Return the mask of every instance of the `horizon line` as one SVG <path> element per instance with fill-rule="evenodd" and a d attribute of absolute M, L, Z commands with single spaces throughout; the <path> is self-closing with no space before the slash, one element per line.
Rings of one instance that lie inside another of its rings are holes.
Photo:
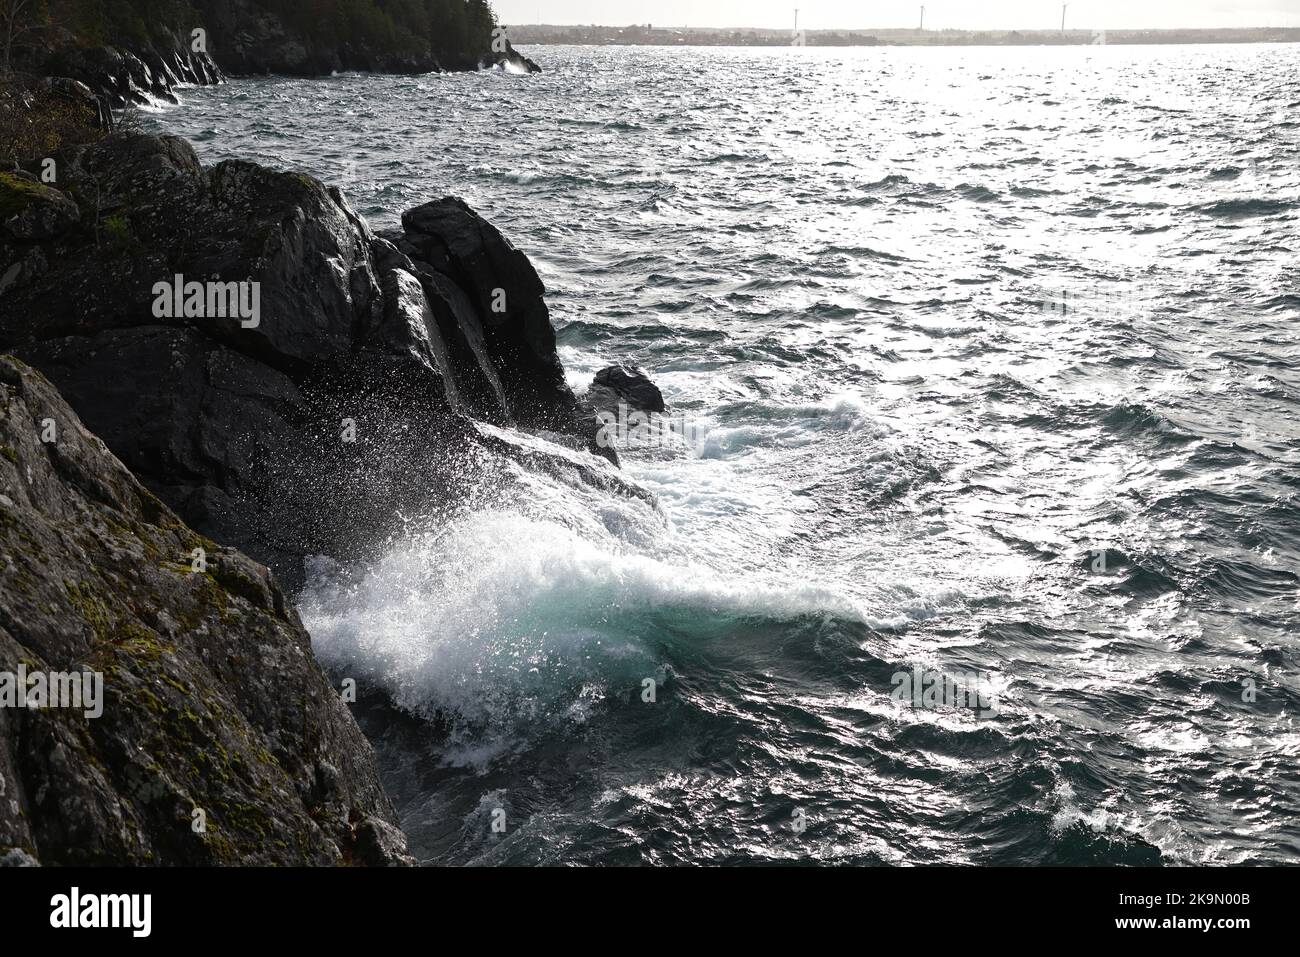
<path fill-rule="evenodd" d="M 1054 34 L 1105 30 L 1116 33 L 1129 32 L 1178 32 L 1183 31 L 1216 32 L 1228 32 L 1262 30 L 1300 30 L 1300 22 L 1291 25 L 1281 24 L 1262 24 L 1246 26 L 1181 26 L 1135 27 L 1070 26 L 1063 30 L 1055 27 L 925 27 L 895 27 L 843 26 L 804 28 L 798 32 L 807 33 L 851 32 L 896 33 L 920 34 L 925 33 L 1045 33 Z M 685 24 L 651 24 L 636 22 L 624 24 L 584 22 L 580 23 L 540 22 L 508 24 L 502 21 L 501 26 L 518 28 L 539 27 L 606 29 L 649 28 L 655 30 L 765 31 L 772 32 L 793 32 L 790 26 L 705 26 Z"/>

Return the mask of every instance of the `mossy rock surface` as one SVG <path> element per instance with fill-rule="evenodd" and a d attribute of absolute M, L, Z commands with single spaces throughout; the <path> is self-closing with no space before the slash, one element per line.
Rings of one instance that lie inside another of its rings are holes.
<path fill-rule="evenodd" d="M 50 240 L 66 233 L 80 222 L 80 211 L 71 198 L 59 190 L 26 176 L 13 173 L 0 173 L 0 240 L 6 236 L 21 243 Z"/>
<path fill-rule="evenodd" d="M 33 202 L 43 199 L 52 200 L 59 195 L 57 191 L 38 182 L 10 173 L 0 173 L 0 219 L 7 219 L 18 214 Z"/>
<path fill-rule="evenodd" d="M 318 864 L 410 862 L 376 771 L 372 750 L 311 653 L 309 638 L 268 570 L 240 553 L 195 534 L 141 485 L 80 422 L 42 375 L 4 356 L 0 358 L 0 487 L 0 675 L 34 671 L 85 676 L 79 707 L 0 707 L 0 857 L 51 864 Z M 51 415 L 60 425 L 56 442 L 43 442 L 38 423 Z M 191 555 L 202 547 L 205 567 L 196 571 Z"/>

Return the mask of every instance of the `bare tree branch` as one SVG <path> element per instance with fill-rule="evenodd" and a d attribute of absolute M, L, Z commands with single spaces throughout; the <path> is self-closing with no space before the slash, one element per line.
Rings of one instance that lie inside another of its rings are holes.
<path fill-rule="evenodd" d="M 14 42 L 27 34 L 43 29 L 47 25 L 41 21 L 40 14 L 44 5 L 38 0 L 0 0 L 0 74 L 8 74 L 12 72 L 12 53 Z"/>

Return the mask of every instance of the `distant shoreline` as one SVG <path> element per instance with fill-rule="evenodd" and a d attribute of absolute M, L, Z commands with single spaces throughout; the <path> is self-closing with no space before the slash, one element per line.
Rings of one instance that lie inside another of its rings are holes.
<path fill-rule="evenodd" d="M 1300 42 L 1300 28 L 1172 29 L 1152 30 L 1019 30 L 999 31 L 887 29 L 822 30 L 795 30 L 634 26 L 573 26 L 532 24 L 506 27 L 511 41 L 518 44 L 551 45 L 737 46 L 798 46 L 821 47 L 877 46 L 1047 46 L 1208 44 Z"/>

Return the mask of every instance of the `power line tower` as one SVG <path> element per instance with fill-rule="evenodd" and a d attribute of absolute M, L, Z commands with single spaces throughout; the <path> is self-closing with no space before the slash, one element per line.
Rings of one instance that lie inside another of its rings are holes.
<path fill-rule="evenodd" d="M 919 32 L 924 32 L 924 26 L 925 6 L 921 4 L 920 9 L 920 21 Z"/>

